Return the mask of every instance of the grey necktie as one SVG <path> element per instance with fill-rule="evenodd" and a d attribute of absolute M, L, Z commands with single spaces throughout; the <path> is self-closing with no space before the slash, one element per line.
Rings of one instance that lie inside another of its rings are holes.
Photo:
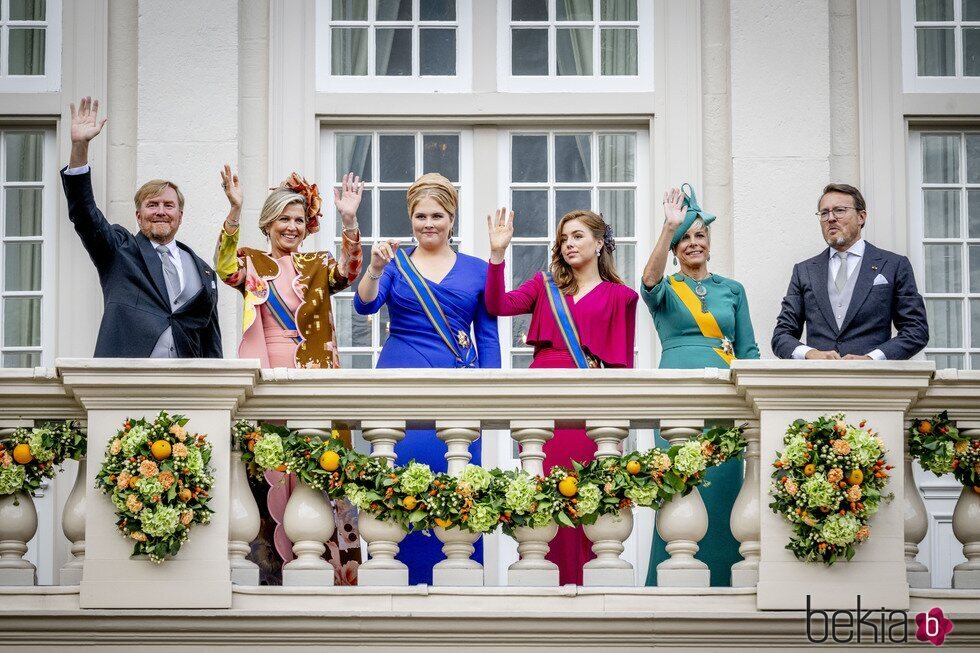
<path fill-rule="evenodd" d="M 168 294 L 172 305 L 176 305 L 176 301 L 181 289 L 179 274 L 172 260 L 169 249 L 164 245 L 158 245 L 156 249 L 161 258 Z"/>
<path fill-rule="evenodd" d="M 835 277 L 835 284 L 838 291 L 842 291 L 846 284 L 848 276 L 847 265 L 847 260 L 848 252 L 838 252 L 834 255 L 840 259 L 840 263 L 839 268 Z"/>

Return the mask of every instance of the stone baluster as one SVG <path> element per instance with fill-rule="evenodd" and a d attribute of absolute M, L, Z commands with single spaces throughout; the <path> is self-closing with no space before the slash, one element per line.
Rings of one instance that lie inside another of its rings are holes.
<path fill-rule="evenodd" d="M 60 577 L 60 585 L 80 585 L 85 555 L 85 526 L 87 491 L 86 485 L 87 473 L 87 456 L 82 456 L 78 462 L 75 482 L 64 507 L 62 518 L 62 528 L 67 539 L 72 543 L 70 551 L 73 557 L 61 568 Z"/>
<path fill-rule="evenodd" d="M 559 569 L 555 564 L 545 559 L 550 547 L 549 542 L 557 535 L 558 526 L 553 520 L 549 525 L 539 528 L 521 527 L 516 529 L 514 536 L 518 543 L 519 560 L 508 567 L 508 584 L 512 586 L 559 586 Z M 511 423 L 511 436 L 520 446 L 521 450 L 519 454 L 523 470 L 533 476 L 543 476 L 544 444 L 554 436 L 554 422 L 550 420 L 517 421 Z"/>
<path fill-rule="evenodd" d="M 919 545 L 928 533 L 929 516 L 915 479 L 913 468 L 913 461 L 908 448 L 909 443 L 907 436 L 904 440 L 904 491 L 903 495 L 905 508 L 904 522 L 905 560 L 909 586 L 913 588 L 931 588 L 931 575 L 927 566 L 916 559 L 919 551 Z M 906 434 L 912 422 L 908 421 L 906 425 Z"/>
<path fill-rule="evenodd" d="M 399 550 L 399 544 L 404 538 L 406 534 L 401 525 L 396 522 L 378 519 L 366 511 L 361 511 L 358 518 L 358 525 L 361 536 L 367 543 L 368 560 L 358 567 L 358 586 L 408 586 L 408 569 L 406 565 L 395 558 Z M 394 445 L 405 437 L 406 422 L 402 421 L 364 421 L 361 426 L 364 439 L 371 444 L 371 457 L 386 459 L 389 466 L 393 466 L 396 456 L 394 450 Z"/>
<path fill-rule="evenodd" d="M 232 443 L 230 458 L 229 536 L 228 552 L 232 583 L 240 585 L 259 585 L 259 568 L 255 563 L 247 559 L 251 549 L 250 544 L 258 535 L 261 523 L 258 507 L 249 485 L 246 468 L 242 460 L 242 453 L 236 443 Z"/>
<path fill-rule="evenodd" d="M 710 571 L 706 564 L 693 557 L 699 549 L 698 542 L 706 535 L 708 523 L 707 510 L 696 487 L 687 496 L 674 498 L 663 506 L 656 518 L 656 527 L 659 534 L 666 543 L 666 551 L 671 557 L 657 565 L 657 585 L 663 587 L 710 587 Z M 701 434 L 703 430 L 703 420 L 661 420 L 661 435 L 671 446 L 680 444 Z"/>
<path fill-rule="evenodd" d="M 445 529 L 436 525 L 434 531 L 436 536 L 443 544 L 443 552 L 446 558 L 435 565 L 433 569 L 433 586 L 484 586 L 484 570 L 482 565 L 471 558 L 475 550 L 474 545 L 480 538 L 480 534 L 470 532 L 455 525 Z M 479 439 L 481 431 L 479 422 L 457 421 L 436 421 L 437 437 L 447 444 L 447 474 L 455 475 L 462 471 L 472 457 L 469 451 L 469 445 Z"/>
<path fill-rule="evenodd" d="M 733 565 L 731 583 L 733 587 L 755 587 L 759 579 L 759 565 L 761 546 L 761 518 L 762 502 L 760 494 L 760 426 L 758 420 L 751 420 L 743 431 L 747 444 L 744 456 L 744 477 L 742 486 L 733 506 L 730 522 L 730 527 L 735 539 L 740 542 L 739 552 L 743 559 Z"/>
<path fill-rule="evenodd" d="M 975 487 L 964 486 L 955 507 L 953 515 L 953 531 L 958 541 L 962 543 L 965 561 L 955 566 L 953 574 L 953 589 L 980 589 L 980 491 Z M 980 422 L 960 422 L 958 426 L 962 437 L 972 440 L 980 439 Z"/>
<path fill-rule="evenodd" d="M 0 586 L 8 585 L 13 586 L 35 585 L 37 581 L 36 567 L 23 557 L 28 549 L 28 544 L 37 531 L 38 517 L 33 501 L 29 493 L 22 491 L 0 496 Z M 34 422 L 20 423 L 5 423 L 0 426 L 0 439 L 5 439 L 11 435 L 15 429 L 21 426 L 32 427 Z"/>
<path fill-rule="evenodd" d="M 624 543 L 632 531 L 633 525 L 632 508 L 625 508 L 614 514 L 600 515 L 594 524 L 584 526 L 584 532 L 593 543 L 592 550 L 598 557 L 585 563 L 583 570 L 583 586 L 635 586 L 635 572 L 631 564 L 620 557 L 625 549 Z M 600 459 L 622 455 L 622 444 L 629 435 L 630 424 L 628 420 L 620 421 L 590 421 L 586 421 L 586 432 L 597 444 L 596 458 Z"/>
<path fill-rule="evenodd" d="M 286 535 L 293 543 L 292 550 L 296 557 L 283 566 L 283 586 L 332 586 L 334 582 L 334 567 L 322 557 L 326 551 L 326 543 L 333 535 L 335 524 L 332 504 L 323 491 L 313 488 L 302 482 L 297 482 L 289 498 L 284 512 L 283 523 Z M 318 429 L 301 429 L 297 433 L 312 438 L 327 438 L 331 433 Z"/>

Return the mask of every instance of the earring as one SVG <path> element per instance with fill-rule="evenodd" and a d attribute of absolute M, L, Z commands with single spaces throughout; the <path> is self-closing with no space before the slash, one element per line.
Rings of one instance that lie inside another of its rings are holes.
<path fill-rule="evenodd" d="M 711 260 L 711 257 L 709 253 L 706 260 L 709 261 Z"/>
<path fill-rule="evenodd" d="M 674 255 L 673 260 L 673 265 L 676 266 L 678 265 L 678 261 L 676 255 Z"/>
<path fill-rule="evenodd" d="M 411 243 L 416 243 L 416 239 L 414 235 L 411 238 Z"/>
<path fill-rule="evenodd" d="M 601 248 L 596 250 L 596 256 L 600 256 L 601 250 L 602 252 Z"/>
<path fill-rule="evenodd" d="M 448 239 L 448 244 L 451 245 L 453 244 L 453 238 L 451 234 Z"/>

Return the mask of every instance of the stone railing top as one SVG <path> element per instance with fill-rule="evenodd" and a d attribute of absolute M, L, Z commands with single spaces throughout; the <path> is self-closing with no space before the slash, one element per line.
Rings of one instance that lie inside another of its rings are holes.
<path fill-rule="evenodd" d="M 929 388 L 913 408 L 913 418 L 937 413 L 947 409 L 951 418 L 957 421 L 961 428 L 980 428 L 980 370 L 969 370 L 944 369 L 937 371 Z"/>

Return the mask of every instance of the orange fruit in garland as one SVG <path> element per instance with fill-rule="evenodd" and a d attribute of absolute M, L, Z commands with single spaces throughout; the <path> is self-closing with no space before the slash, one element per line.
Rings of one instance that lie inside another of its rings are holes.
<path fill-rule="evenodd" d="M 849 474 L 847 478 L 847 482 L 852 485 L 859 485 L 863 482 L 864 478 L 864 473 L 859 469 L 853 469 Z"/>
<path fill-rule="evenodd" d="M 815 465 L 812 463 L 808 464 L 804 467 L 804 474 L 807 476 L 812 476 L 815 472 Z"/>
<path fill-rule="evenodd" d="M 15 446 L 12 454 L 13 458 L 18 464 L 25 465 L 34 460 L 30 446 L 24 442 Z"/>
<path fill-rule="evenodd" d="M 634 475 L 638 474 L 641 470 L 641 465 L 639 461 L 633 460 L 629 460 L 626 466 L 626 469 L 629 474 Z"/>
<path fill-rule="evenodd" d="M 131 489 L 135 489 L 137 484 L 140 477 L 136 476 L 133 476 L 129 479 L 128 484 L 130 488 Z"/>
<path fill-rule="evenodd" d="M 568 476 L 560 482 L 558 486 L 559 492 L 566 497 L 574 497 L 578 491 L 578 479 L 573 476 Z"/>
<path fill-rule="evenodd" d="M 319 466 L 326 471 L 331 472 L 335 471 L 339 468 L 340 456 L 336 451 L 328 450 L 319 457 Z"/>
<path fill-rule="evenodd" d="M 921 421 L 918 426 L 918 431 L 923 434 L 929 434 L 932 430 L 932 426 L 931 422 L 927 421 Z"/>
<path fill-rule="evenodd" d="M 171 444 L 165 440 L 157 440 L 151 444 L 151 452 L 154 458 L 159 461 L 164 460 L 170 457 L 172 452 Z"/>
<path fill-rule="evenodd" d="M 452 521 L 448 519 L 439 518 L 435 518 L 436 525 L 444 529 L 448 528 L 452 525 Z"/>
<path fill-rule="evenodd" d="M 403 507 L 408 510 L 414 510 L 418 502 L 414 496 L 406 496 L 402 502 Z"/>

